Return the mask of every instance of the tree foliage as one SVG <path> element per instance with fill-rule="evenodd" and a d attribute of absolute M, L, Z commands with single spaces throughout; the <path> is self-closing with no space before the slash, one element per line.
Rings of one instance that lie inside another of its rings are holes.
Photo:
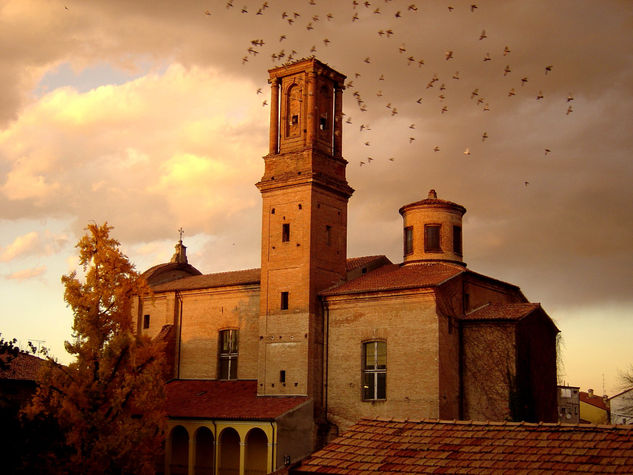
<path fill-rule="evenodd" d="M 72 341 L 66 343 L 66 350 L 77 359 L 67 367 L 51 361 L 45 366 L 38 389 L 31 403 L 25 410 L 26 417 L 33 420 L 39 417 L 53 417 L 58 423 L 64 438 L 67 455 L 60 460 L 59 454 L 50 454 L 64 473 L 151 473 L 163 442 L 165 418 L 164 408 L 163 349 L 161 344 L 137 333 L 134 328 L 133 307 L 134 297 L 148 293 L 149 289 L 127 258 L 119 249 L 119 242 L 109 236 L 111 228 L 106 224 L 99 226 L 92 223 L 77 245 L 79 258 L 84 274 L 80 280 L 76 272 L 61 277 L 65 288 L 64 299 L 74 314 Z"/>

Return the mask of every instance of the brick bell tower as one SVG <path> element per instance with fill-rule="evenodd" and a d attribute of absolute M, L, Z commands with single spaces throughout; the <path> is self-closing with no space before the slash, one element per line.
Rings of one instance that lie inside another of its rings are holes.
<path fill-rule="evenodd" d="M 260 299 L 258 389 L 259 395 L 306 395 L 313 398 L 317 416 L 321 409 L 323 372 L 323 323 L 318 292 L 344 279 L 346 274 L 347 218 L 347 203 L 354 190 L 347 183 L 345 173 L 347 162 L 342 157 L 342 98 L 345 76 L 312 57 L 269 70 L 271 90 L 270 149 L 265 158 L 265 173 L 257 186 L 263 198 L 262 221 L 261 287 Z"/>

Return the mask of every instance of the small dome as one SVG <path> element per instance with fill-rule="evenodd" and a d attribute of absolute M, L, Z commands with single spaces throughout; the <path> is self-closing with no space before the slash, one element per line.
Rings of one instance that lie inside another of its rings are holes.
<path fill-rule="evenodd" d="M 431 188 L 427 198 L 401 207 L 399 211 L 403 217 L 404 225 L 404 263 L 424 261 L 447 261 L 466 265 L 463 261 L 462 238 L 462 218 L 466 210 L 463 206 L 450 201 L 439 199 L 435 190 Z"/>
<path fill-rule="evenodd" d="M 186 252 L 186 248 L 183 244 L 181 239 L 175 246 L 176 251 L 171 259 L 169 263 L 160 264 L 152 267 L 144 272 L 142 275 L 146 280 L 150 286 L 156 285 L 187 277 L 198 275 L 202 275 L 202 273 L 188 263 Z"/>

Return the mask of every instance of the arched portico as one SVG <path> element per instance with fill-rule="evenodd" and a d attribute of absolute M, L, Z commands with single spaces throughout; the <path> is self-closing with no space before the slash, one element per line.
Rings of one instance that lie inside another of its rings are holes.
<path fill-rule="evenodd" d="M 168 446 L 168 464 L 169 472 L 173 475 L 187 475 L 189 472 L 189 435 L 187 429 L 180 425 L 176 425 L 170 432 Z"/>
<path fill-rule="evenodd" d="M 209 427 L 201 426 L 195 432 L 195 444 L 194 467 L 194 475 L 214 475 L 215 445 L 214 435 Z"/>
<path fill-rule="evenodd" d="M 265 475 L 268 470 L 268 439 L 264 431 L 258 428 L 254 428 L 248 431 L 246 436 L 244 464 L 244 475 Z"/>

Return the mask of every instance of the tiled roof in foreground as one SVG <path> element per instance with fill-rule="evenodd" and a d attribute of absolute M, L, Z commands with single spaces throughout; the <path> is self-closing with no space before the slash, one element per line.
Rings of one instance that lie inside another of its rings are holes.
<path fill-rule="evenodd" d="M 0 370 L 0 379 L 23 380 L 35 381 L 39 370 L 44 360 L 36 356 L 22 352 L 21 351 L 16 357 L 11 360 L 8 368 L 4 370 Z M 5 361 L 9 361 L 6 354 L 1 356 Z"/>
<path fill-rule="evenodd" d="M 387 473 L 568 473 L 590 472 L 633 473 L 633 426 L 613 426 L 475 422 L 467 421 L 396 421 L 363 419 L 344 434 L 311 456 L 290 473 L 317 473 L 356 474 Z"/>
<path fill-rule="evenodd" d="M 308 397 L 298 396 L 279 397 L 269 396 L 257 396 L 257 380 L 234 380 L 230 381 L 210 380 L 173 380 L 166 385 L 166 403 L 167 415 L 172 418 L 238 419 L 243 420 L 272 420 L 301 405 L 308 401 Z"/>

